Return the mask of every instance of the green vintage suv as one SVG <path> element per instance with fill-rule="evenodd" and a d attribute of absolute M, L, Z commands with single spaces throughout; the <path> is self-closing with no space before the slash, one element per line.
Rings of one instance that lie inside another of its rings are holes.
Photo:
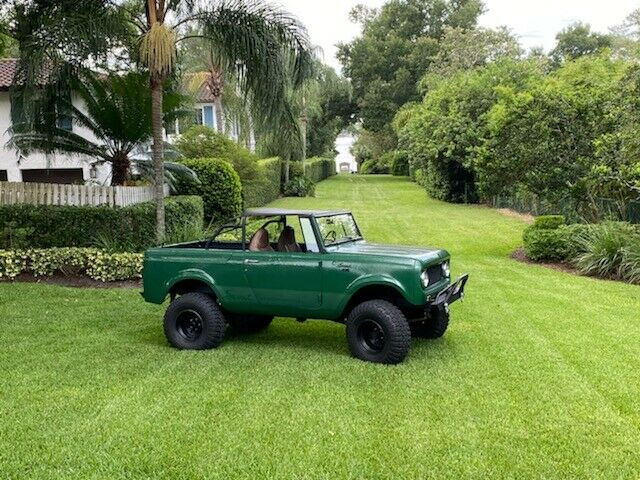
<path fill-rule="evenodd" d="M 255 331 L 267 328 L 274 317 L 292 317 L 302 322 L 309 318 L 330 320 L 345 324 L 348 345 L 354 357 L 367 361 L 391 364 L 400 363 L 408 353 L 411 337 L 439 338 L 448 328 L 450 304 L 463 297 L 468 274 L 451 283 L 448 254 L 445 250 L 375 244 L 365 241 L 351 213 L 347 211 L 314 211 L 271 209 L 257 209 L 245 212 L 238 221 L 221 227 L 209 240 L 150 249 L 145 253 L 143 279 L 145 301 L 161 305 L 169 295 L 171 302 L 164 317 L 164 331 L 170 344 L 179 349 L 208 349 L 218 347 L 224 338 L 227 327 L 239 331 Z"/>

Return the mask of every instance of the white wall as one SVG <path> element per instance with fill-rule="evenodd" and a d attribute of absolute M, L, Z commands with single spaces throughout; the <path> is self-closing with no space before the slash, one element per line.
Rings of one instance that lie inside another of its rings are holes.
<path fill-rule="evenodd" d="M 355 137 L 350 134 L 341 134 L 336 140 L 335 147 L 338 152 L 335 160 L 337 173 L 341 173 L 341 164 L 345 163 L 349 163 L 350 172 L 357 172 L 357 163 L 355 157 L 351 153 L 351 148 L 355 141 Z"/>
<path fill-rule="evenodd" d="M 25 158 L 19 158 L 16 151 L 9 149 L 6 145 L 9 139 L 9 135 L 7 131 L 11 126 L 10 105 L 10 99 L 9 92 L 1 91 L 0 96 L 0 170 L 7 170 L 8 181 L 18 182 L 22 180 L 21 169 L 69 168 L 82 168 L 85 182 L 90 180 L 90 163 L 93 159 L 85 155 L 57 155 L 32 154 Z M 110 167 L 106 165 L 98 168 L 96 181 L 101 184 L 110 184 Z M 94 139 L 90 131 L 73 124 L 73 131 L 87 138 Z M 77 107 L 81 103 L 75 95 L 72 100 Z"/>

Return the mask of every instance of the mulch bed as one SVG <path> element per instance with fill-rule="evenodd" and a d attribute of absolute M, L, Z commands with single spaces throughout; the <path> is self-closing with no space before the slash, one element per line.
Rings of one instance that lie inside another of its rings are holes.
<path fill-rule="evenodd" d="M 527 258 L 523 248 L 519 248 L 511 254 L 511 258 L 517 261 L 528 264 L 542 266 L 567 273 L 579 275 L 578 270 L 570 264 L 562 262 L 537 262 Z"/>
<path fill-rule="evenodd" d="M 76 288 L 87 288 L 110 289 L 118 288 L 133 289 L 140 289 L 142 286 L 142 280 L 133 280 L 110 282 L 103 282 L 95 280 L 85 276 L 68 276 L 57 274 L 50 277 L 34 277 L 33 275 L 24 273 L 19 275 L 13 280 L 0 280 L 0 283 L 34 283 L 45 284 Z"/>

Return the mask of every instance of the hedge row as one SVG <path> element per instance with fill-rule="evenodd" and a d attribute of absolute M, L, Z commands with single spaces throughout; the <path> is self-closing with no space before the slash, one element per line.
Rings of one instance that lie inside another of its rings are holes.
<path fill-rule="evenodd" d="M 308 178 L 315 183 L 317 183 L 330 177 L 337 174 L 336 169 L 335 161 L 331 159 L 319 158 L 310 158 L 305 163 L 305 173 Z"/>
<path fill-rule="evenodd" d="M 155 244 L 155 208 L 153 203 L 149 202 L 121 208 L 114 208 L 103 206 L 58 206 L 8 205 L 0 206 L 0 248 L 8 248 L 15 249 L 65 247 L 94 247 L 99 246 L 118 251 L 139 252 Z M 169 197 L 166 202 L 166 229 L 168 238 L 187 228 L 202 229 L 203 203 L 201 198 L 193 196 Z"/>
<path fill-rule="evenodd" d="M 54 248 L 50 249 L 34 249 L 10 251 L 0 249 L 0 279 L 13 279 L 23 273 L 29 273 L 37 277 L 50 276 L 57 273 L 65 275 L 85 275 L 95 280 L 107 282 L 140 278 L 143 264 L 143 254 L 135 253 L 113 253 L 98 249 L 78 248 Z"/>
<path fill-rule="evenodd" d="M 259 207 L 267 204 L 280 197 L 281 189 L 281 161 L 278 157 L 257 161 L 260 171 L 260 176 L 259 180 L 248 184 L 243 184 L 243 189 L 244 205 L 247 207 Z"/>

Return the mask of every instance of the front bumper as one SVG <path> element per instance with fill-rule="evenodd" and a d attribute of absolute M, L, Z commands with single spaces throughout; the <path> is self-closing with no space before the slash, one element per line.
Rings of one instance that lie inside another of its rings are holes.
<path fill-rule="evenodd" d="M 441 291 L 432 302 L 428 304 L 427 308 L 432 308 L 432 307 L 448 309 L 448 306 L 458 300 L 464 298 L 464 290 L 469 277 L 469 275 L 465 274 L 460 277 L 452 284 L 447 288 Z"/>

